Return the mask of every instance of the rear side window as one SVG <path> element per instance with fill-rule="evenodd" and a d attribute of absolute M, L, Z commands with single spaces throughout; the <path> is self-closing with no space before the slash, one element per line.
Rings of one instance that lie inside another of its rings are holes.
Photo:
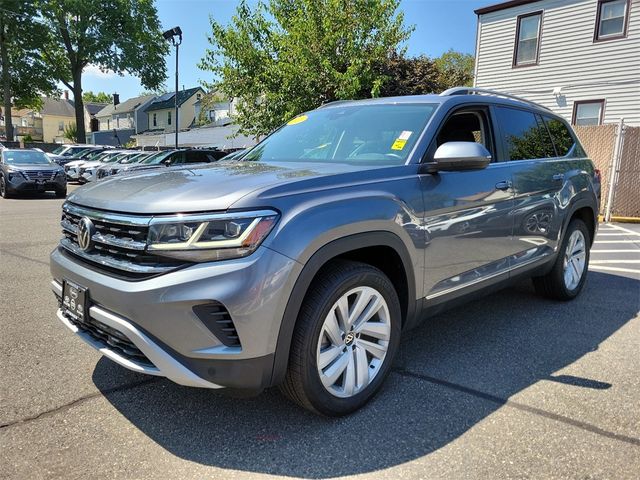
<path fill-rule="evenodd" d="M 505 154 L 507 160 L 521 160 L 547 158 L 554 157 L 555 153 L 552 141 L 548 133 L 541 120 L 540 121 L 534 113 L 522 110 L 505 107 L 496 107 L 497 120 L 500 126 Z"/>
<path fill-rule="evenodd" d="M 558 157 L 564 157 L 570 154 L 570 152 L 575 154 L 570 156 L 580 155 L 581 148 L 573 148 L 576 144 L 574 138 L 565 124 L 558 119 L 546 116 L 543 116 L 544 120 L 553 140 L 557 153 Z"/>

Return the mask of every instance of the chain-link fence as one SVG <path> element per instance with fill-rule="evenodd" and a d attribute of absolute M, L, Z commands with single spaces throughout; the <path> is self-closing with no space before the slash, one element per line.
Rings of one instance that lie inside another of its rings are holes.
<path fill-rule="evenodd" d="M 640 218 L 640 127 L 629 127 L 622 123 L 593 126 L 575 126 L 574 129 L 587 153 L 601 172 L 602 178 L 602 190 L 601 215 L 609 212 L 610 216 Z M 614 176 L 613 183 L 613 194 L 609 195 L 609 190 L 612 184 L 612 175 Z"/>

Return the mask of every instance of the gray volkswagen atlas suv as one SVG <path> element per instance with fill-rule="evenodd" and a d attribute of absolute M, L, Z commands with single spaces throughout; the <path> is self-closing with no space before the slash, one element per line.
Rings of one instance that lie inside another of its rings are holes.
<path fill-rule="evenodd" d="M 138 173 L 106 179 L 73 192 L 63 206 L 61 244 L 51 253 L 52 288 L 59 302 L 58 318 L 66 327 L 110 359 L 133 371 L 166 377 L 179 384 L 205 388 L 256 391 L 278 385 L 293 402 L 324 415 L 344 415 L 364 405 L 382 385 L 400 346 L 400 335 L 445 308 L 529 276 L 541 294 L 561 301 L 576 298 L 586 282 L 590 248 L 596 231 L 601 179 L 566 121 L 541 106 L 494 92 L 460 88 L 433 95 L 335 102 L 295 117 L 235 161 Z"/>

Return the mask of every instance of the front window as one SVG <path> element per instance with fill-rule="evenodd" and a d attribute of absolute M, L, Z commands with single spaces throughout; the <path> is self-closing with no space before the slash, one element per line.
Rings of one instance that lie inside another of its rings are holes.
<path fill-rule="evenodd" d="M 540 37 L 540 30 L 542 15 L 542 11 L 530 14 L 524 15 L 517 17 L 516 42 L 514 60 L 514 66 L 534 65 L 538 63 L 538 56 Z"/>
<path fill-rule="evenodd" d="M 44 153 L 33 150 L 23 150 L 19 151 L 6 151 L 2 153 L 3 159 L 7 165 L 47 165 L 51 164 L 50 160 Z"/>
<path fill-rule="evenodd" d="M 604 106 L 604 100 L 595 100 L 593 101 L 582 101 L 574 103 L 573 122 L 574 125 L 600 125 L 602 121 Z"/>
<path fill-rule="evenodd" d="M 165 151 L 157 154 L 152 155 L 148 158 L 143 160 L 140 164 L 159 164 L 166 158 L 174 152 L 172 151 Z"/>
<path fill-rule="evenodd" d="M 596 27 L 596 40 L 604 40 L 614 38 L 619 38 L 625 36 L 628 8 L 627 0 L 601 0 L 598 5 L 598 15 Z"/>
<path fill-rule="evenodd" d="M 436 108 L 435 104 L 377 104 L 327 107 L 306 113 L 293 119 L 247 153 L 243 160 L 270 162 L 299 161 L 329 163 L 344 163 L 368 165 L 401 165 L 405 163 L 419 136 Z"/>

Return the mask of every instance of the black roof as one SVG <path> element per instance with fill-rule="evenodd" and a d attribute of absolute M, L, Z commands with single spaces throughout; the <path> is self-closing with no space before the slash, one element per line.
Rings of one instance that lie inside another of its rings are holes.
<path fill-rule="evenodd" d="M 173 108 L 175 104 L 174 100 L 175 94 L 165 94 L 160 97 L 145 108 L 145 112 L 165 109 L 169 108 Z M 204 90 L 200 87 L 195 87 L 188 89 L 179 91 L 177 99 L 178 99 L 178 106 L 180 106 L 196 93 L 200 91 L 204 94 Z"/>

